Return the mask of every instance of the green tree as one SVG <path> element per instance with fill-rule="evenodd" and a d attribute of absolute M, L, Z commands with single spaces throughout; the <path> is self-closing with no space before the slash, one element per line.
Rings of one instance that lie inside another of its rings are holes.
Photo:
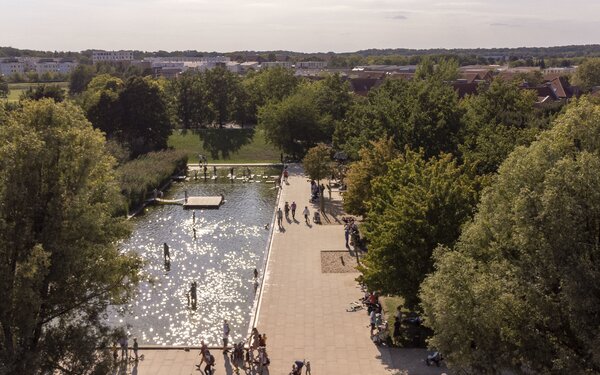
<path fill-rule="evenodd" d="M 129 233 L 124 220 L 113 215 L 122 200 L 114 173 L 114 160 L 104 151 L 104 139 L 101 133 L 93 129 L 79 108 L 69 103 L 58 103 L 46 99 L 38 101 L 26 101 L 0 125 L 0 203 L 0 321 L 0 364 L 3 372 L 15 374 L 74 373 L 86 374 L 105 371 L 110 359 L 108 353 L 97 350 L 108 344 L 110 331 L 102 317 L 109 303 L 121 303 L 127 300 L 135 288 L 141 264 L 136 256 L 119 253 L 117 242 Z"/>
<path fill-rule="evenodd" d="M 415 152 L 407 148 L 402 156 L 388 163 L 387 173 L 373 181 L 371 200 L 367 202 L 368 210 L 365 224 L 366 236 L 369 241 L 369 251 L 360 269 L 365 283 L 372 290 L 403 296 L 408 306 L 413 307 L 417 306 L 419 287 L 426 275 L 433 270 L 432 252 L 439 244 L 452 245 L 459 237 L 461 225 L 471 216 L 476 200 L 476 190 L 475 181 L 448 153 L 427 160 L 423 151 Z"/>
<path fill-rule="evenodd" d="M 513 149 L 519 145 L 525 145 L 532 141 L 540 130 L 533 125 L 535 96 L 533 92 L 520 90 L 515 82 L 507 82 L 497 78 L 488 86 L 480 86 L 477 95 L 469 96 L 460 103 L 464 111 L 463 120 L 464 126 L 461 130 L 461 136 L 463 143 L 459 146 L 464 162 L 476 165 L 479 174 L 493 173 Z"/>
<path fill-rule="evenodd" d="M 221 127 L 226 123 L 234 119 L 236 110 L 237 101 L 236 97 L 239 93 L 241 89 L 240 85 L 239 77 L 221 66 L 216 68 L 209 70 L 204 74 L 206 87 L 207 101 L 215 116 L 216 123 Z"/>
<path fill-rule="evenodd" d="M 393 137 L 400 148 L 407 145 L 414 149 L 423 148 L 427 157 L 444 152 L 456 153 L 460 140 L 458 133 L 461 126 L 461 109 L 459 108 L 457 95 L 453 88 L 442 79 L 450 69 L 445 68 L 438 74 L 420 66 L 424 71 L 416 78 L 409 82 L 398 80 L 385 80 L 382 86 L 370 92 L 366 101 L 360 102 L 349 110 L 345 120 L 337 123 L 333 139 L 335 147 L 343 149 L 353 159 L 358 158 L 358 151 L 372 140 L 384 137 Z"/>
<path fill-rule="evenodd" d="M 170 82 L 169 86 L 173 97 L 176 117 L 182 128 L 185 129 L 200 128 L 210 124 L 215 120 L 215 115 L 208 101 L 208 94 L 204 75 L 191 72 L 186 72 L 178 77 L 177 79 Z"/>
<path fill-rule="evenodd" d="M 124 86 L 123 81 L 119 78 L 111 76 L 107 74 L 103 74 L 95 77 L 91 80 L 82 96 L 82 106 L 89 121 L 97 128 L 103 131 L 109 139 L 116 139 L 118 133 L 122 127 L 121 114 L 121 106 L 119 102 L 119 95 Z"/>
<path fill-rule="evenodd" d="M 318 186 L 320 186 L 320 180 L 324 179 L 331 175 L 332 169 L 332 161 L 331 156 L 332 152 L 331 147 L 321 143 L 316 146 L 309 149 L 304 158 L 302 163 L 305 171 L 311 179 L 317 181 Z M 322 195 L 319 200 L 320 204 L 320 210 L 324 212 L 324 198 Z"/>
<path fill-rule="evenodd" d="M 573 84 L 579 86 L 582 90 L 586 91 L 590 91 L 594 86 L 600 86 L 600 58 L 588 58 L 581 63 L 573 75 Z"/>
<path fill-rule="evenodd" d="M 322 123 L 322 117 L 313 98 L 313 91 L 308 88 L 304 90 L 299 90 L 294 94 L 278 102 L 269 102 L 259 109 L 259 125 L 264 128 L 267 141 L 277 146 L 286 153 L 295 157 L 302 156 L 319 142 L 326 142 L 327 138 L 325 128 Z"/>
<path fill-rule="evenodd" d="M 29 87 L 26 91 L 21 94 L 20 100 L 40 100 L 46 98 L 50 98 L 57 102 L 62 102 L 65 98 L 65 92 L 60 86 L 56 85 L 49 85 L 43 84 L 35 87 Z"/>
<path fill-rule="evenodd" d="M 117 135 L 121 142 L 127 145 L 133 157 L 152 151 L 167 149 L 167 140 L 171 132 L 171 125 L 168 113 L 167 103 L 162 90 L 158 83 L 149 78 L 131 77 L 126 83 L 118 98 L 121 113 L 120 126 Z"/>
<path fill-rule="evenodd" d="M 600 143 L 600 106 L 584 99 L 569 107 L 553 126 L 528 147 L 517 147 L 501 166 L 495 183 L 484 191 L 475 219 L 463 228 L 460 239 L 453 249 L 439 248 L 435 255 L 435 271 L 423 284 L 421 295 L 427 324 L 436 332 L 430 343 L 445 354 L 450 363 L 458 367 L 469 368 L 477 374 L 498 374 L 504 370 L 520 373 L 563 374 L 590 374 L 600 372 L 600 358 L 596 355 L 600 332 L 598 317 L 600 313 L 600 268 L 595 260 L 600 256 L 598 241 L 600 237 Z"/>
<path fill-rule="evenodd" d="M 10 93 L 9 86 L 7 80 L 4 78 L 5 77 L 0 75 L 0 98 L 7 98 L 9 93 Z"/>
<path fill-rule="evenodd" d="M 93 66 L 80 64 L 69 74 L 69 94 L 73 95 L 81 93 L 85 90 L 90 81 L 94 78 L 95 70 Z"/>
<path fill-rule="evenodd" d="M 387 164 L 398 156 L 398 152 L 396 146 L 391 138 L 383 138 L 379 140 L 370 142 L 369 146 L 363 147 L 359 152 L 359 160 L 351 164 L 346 176 L 347 190 L 343 200 L 344 208 L 348 213 L 358 215 L 365 215 L 367 212 L 366 202 L 370 201 L 372 197 L 372 183 L 375 178 L 385 175 L 387 172 Z"/>

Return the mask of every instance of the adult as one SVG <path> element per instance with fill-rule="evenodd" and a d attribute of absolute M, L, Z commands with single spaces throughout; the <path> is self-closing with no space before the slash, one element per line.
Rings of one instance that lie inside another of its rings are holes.
<path fill-rule="evenodd" d="M 128 352 L 128 340 L 126 336 L 122 336 L 119 342 L 121 349 L 121 359 L 124 360 L 128 360 L 129 357 Z"/>
<path fill-rule="evenodd" d="M 281 207 L 279 207 L 277 213 L 277 220 L 278 226 L 280 230 L 283 229 L 283 213 Z"/>
<path fill-rule="evenodd" d="M 164 261 L 166 262 L 171 260 L 170 255 L 170 251 L 169 247 L 166 242 L 163 245 L 163 251 Z"/>
<path fill-rule="evenodd" d="M 296 201 L 293 201 L 290 207 L 291 209 L 292 217 L 295 221 L 295 214 L 297 206 L 295 202 Z"/>
<path fill-rule="evenodd" d="M 197 284 L 195 281 L 191 283 L 190 292 L 189 290 L 191 302 L 193 308 L 195 308 L 197 303 Z"/>
<path fill-rule="evenodd" d="M 394 323 L 394 327 L 393 336 L 394 342 L 398 345 L 400 340 L 401 332 L 400 334 L 401 326 L 401 321 L 396 316 Z"/>
<path fill-rule="evenodd" d="M 285 215 L 286 219 L 290 218 L 289 217 L 290 207 L 288 202 L 286 200 L 284 207 Z"/>
<path fill-rule="evenodd" d="M 309 225 L 309 220 L 310 212 L 307 206 L 305 206 L 305 208 L 303 212 L 303 216 L 304 214 L 306 224 Z"/>
<path fill-rule="evenodd" d="M 226 319 L 223 322 L 223 352 L 224 354 L 228 352 L 228 343 L 230 331 L 230 327 Z"/>
<path fill-rule="evenodd" d="M 283 173 L 284 182 L 287 184 L 288 182 L 289 172 L 288 174 L 287 166 Z"/>
<path fill-rule="evenodd" d="M 345 245 L 348 249 L 349 246 L 349 242 L 350 232 L 350 224 L 348 223 L 347 222 L 344 226 Z"/>

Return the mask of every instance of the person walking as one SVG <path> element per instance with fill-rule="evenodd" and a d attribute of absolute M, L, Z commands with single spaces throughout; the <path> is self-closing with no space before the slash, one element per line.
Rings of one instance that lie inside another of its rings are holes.
<path fill-rule="evenodd" d="M 291 209 L 292 217 L 295 221 L 295 214 L 297 206 L 295 202 L 296 201 L 293 201 L 290 207 Z"/>
<path fill-rule="evenodd" d="M 230 327 L 226 319 L 223 322 L 223 352 L 225 355 L 228 351 L 228 342 L 230 331 Z"/>
<path fill-rule="evenodd" d="M 284 207 L 285 215 L 286 219 L 289 219 L 290 206 L 289 205 L 287 201 L 286 200 Z"/>
<path fill-rule="evenodd" d="M 303 212 L 304 218 L 305 216 L 305 221 L 308 226 L 309 222 L 309 218 L 310 212 L 307 206 L 305 206 L 305 208 Z"/>
<path fill-rule="evenodd" d="M 169 247 L 166 242 L 163 245 L 163 251 L 164 261 L 166 262 L 171 260 L 170 255 L 170 251 Z"/>
<path fill-rule="evenodd" d="M 280 230 L 283 229 L 283 213 L 281 207 L 279 207 L 277 213 L 277 220 L 278 226 Z"/>
<path fill-rule="evenodd" d="M 288 183 L 288 179 L 289 175 L 287 168 L 287 166 L 283 173 L 283 179 L 286 184 Z"/>

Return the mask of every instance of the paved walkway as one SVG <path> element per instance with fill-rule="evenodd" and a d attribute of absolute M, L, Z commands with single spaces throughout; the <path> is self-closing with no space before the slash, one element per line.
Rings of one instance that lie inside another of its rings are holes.
<path fill-rule="evenodd" d="M 284 220 L 284 230 L 274 232 L 256 324 L 260 332 L 267 334 L 267 347 L 271 363 L 268 374 L 275 375 L 289 374 L 293 360 L 310 360 L 313 375 L 359 374 L 370 375 L 390 374 L 399 369 L 399 374 L 422 375 L 439 375 L 445 370 L 424 366 L 425 349 L 395 349 L 379 348 L 370 341 L 366 311 L 346 312 L 348 305 L 362 296 L 355 280 L 357 273 L 321 274 L 320 255 L 321 250 L 344 250 L 343 226 L 339 225 L 305 225 L 302 210 L 308 205 L 311 214 L 317 207 L 309 203 L 310 185 L 299 166 L 291 165 L 289 183 L 283 186 L 280 203 L 281 208 L 285 201 L 297 203 L 296 222 Z M 198 351 L 170 350 L 144 350 L 144 358 L 136 368 L 129 368 L 127 374 L 138 375 L 199 374 L 194 365 L 199 362 Z M 217 349 L 213 353 L 217 359 L 216 374 L 233 374 L 231 367 Z"/>

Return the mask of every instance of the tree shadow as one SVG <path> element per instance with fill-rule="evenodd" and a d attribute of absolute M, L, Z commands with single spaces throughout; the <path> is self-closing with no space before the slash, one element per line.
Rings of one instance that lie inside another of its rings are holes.
<path fill-rule="evenodd" d="M 255 133 L 254 129 L 215 129 L 210 128 L 197 130 L 197 133 L 202 142 L 204 150 L 210 154 L 212 159 L 228 159 L 232 153 L 239 151 L 241 147 L 251 143 Z"/>

